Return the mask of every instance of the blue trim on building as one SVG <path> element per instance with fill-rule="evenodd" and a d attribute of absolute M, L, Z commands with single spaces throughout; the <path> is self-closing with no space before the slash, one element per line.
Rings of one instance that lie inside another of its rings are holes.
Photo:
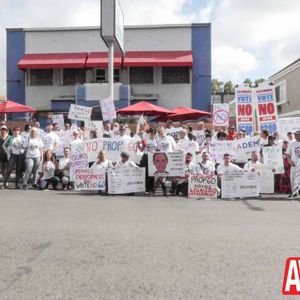
<path fill-rule="evenodd" d="M 25 101 L 25 75 L 24 71 L 22 71 L 17 67 L 18 63 L 25 54 L 25 31 L 7 31 L 7 60 L 6 64 L 7 68 L 7 98 L 14 101 L 22 104 L 26 104 Z"/>
<path fill-rule="evenodd" d="M 198 26 L 196 25 L 192 26 L 192 49 L 193 57 L 192 80 L 192 108 L 207 111 L 211 111 L 211 24 Z"/>

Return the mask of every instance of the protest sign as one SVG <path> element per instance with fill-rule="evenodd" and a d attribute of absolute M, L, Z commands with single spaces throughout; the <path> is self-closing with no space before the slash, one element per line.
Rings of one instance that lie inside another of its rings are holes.
<path fill-rule="evenodd" d="M 213 126 L 215 127 L 220 126 L 224 126 L 228 127 L 229 121 L 229 105 L 226 103 L 215 103 L 213 106 Z"/>
<path fill-rule="evenodd" d="M 280 174 L 284 173 L 284 164 L 282 155 L 282 151 L 280 146 L 272 146 L 268 147 L 262 147 L 264 165 L 268 166 L 272 169 L 276 169 L 275 170 L 274 174 Z"/>
<path fill-rule="evenodd" d="M 55 154 L 58 156 L 63 156 L 63 151 L 65 147 L 70 147 L 71 139 L 70 131 L 69 131 L 59 130 L 61 131 L 56 131 L 56 133 L 59 139 L 59 144 L 57 148 L 55 150 Z"/>
<path fill-rule="evenodd" d="M 185 153 L 190 152 L 193 154 L 195 154 L 198 150 L 199 152 L 199 148 L 198 144 L 193 141 L 192 141 L 185 139 L 181 139 L 178 141 L 177 148 Z"/>
<path fill-rule="evenodd" d="M 275 94 L 275 90 L 273 86 L 266 85 L 255 89 L 255 94 L 257 109 L 257 113 L 258 127 L 260 131 L 266 128 L 269 132 L 269 134 L 273 134 L 277 129 L 277 110 Z"/>
<path fill-rule="evenodd" d="M 88 156 L 86 152 L 85 151 L 85 146 L 84 142 L 80 143 L 79 143 L 72 145 L 71 149 L 70 164 L 70 180 L 73 181 L 74 181 L 74 179 L 75 173 L 77 169 L 88 169 L 89 164 L 88 163 Z"/>
<path fill-rule="evenodd" d="M 236 111 L 236 127 L 238 131 L 244 129 L 246 133 L 246 135 L 253 135 L 255 130 L 254 129 L 254 117 L 253 96 L 253 92 L 251 88 L 244 86 L 245 87 L 240 87 L 235 89 Z"/>
<path fill-rule="evenodd" d="M 102 113 L 102 117 L 103 121 L 111 121 L 116 118 L 116 114 L 114 102 L 112 98 L 110 97 L 103 99 L 99 101 Z"/>
<path fill-rule="evenodd" d="M 122 168 L 118 169 L 108 169 L 108 194 L 117 194 L 134 193 L 145 192 L 145 168 L 134 169 L 130 168 Z"/>
<path fill-rule="evenodd" d="M 285 139 L 287 138 L 287 133 L 290 132 L 294 133 L 295 132 L 300 130 L 300 117 L 295 117 L 291 118 L 278 118 L 277 122 L 278 128 L 279 131 L 282 138 Z"/>
<path fill-rule="evenodd" d="M 234 198 L 255 197 L 259 196 L 259 177 L 257 173 L 253 172 L 237 172 L 233 173 L 223 174 L 221 178 L 221 198 Z"/>
<path fill-rule="evenodd" d="M 261 164 L 262 165 L 258 165 L 257 171 L 259 172 L 259 193 L 271 194 L 274 193 L 274 174 L 271 168 L 265 165 Z"/>
<path fill-rule="evenodd" d="M 95 191 L 100 190 L 105 190 L 106 188 L 106 174 L 105 169 L 87 169 L 83 168 L 81 169 L 77 169 L 75 170 L 74 179 L 74 184 L 75 190 L 91 190 Z"/>
<path fill-rule="evenodd" d="M 64 130 L 64 119 L 63 114 L 59 114 L 55 115 L 52 115 L 52 121 L 53 123 L 57 123 L 59 127 L 60 130 Z"/>
<path fill-rule="evenodd" d="M 193 132 L 192 132 L 195 137 L 196 137 L 196 141 L 197 141 L 200 147 L 202 147 L 204 142 L 205 142 L 205 132 L 202 130 L 193 130 Z"/>
<path fill-rule="evenodd" d="M 296 171 L 293 185 L 292 196 L 300 196 L 300 159 L 298 159 L 296 166 Z"/>
<path fill-rule="evenodd" d="M 182 128 L 181 127 L 178 127 L 174 128 L 167 128 L 165 129 L 166 135 L 171 136 L 174 138 L 176 134 L 180 132 Z"/>
<path fill-rule="evenodd" d="M 68 118 L 74 120 L 78 120 L 83 121 L 90 120 L 92 109 L 91 107 L 88 107 L 71 104 L 70 107 L 69 111 Z"/>
<path fill-rule="evenodd" d="M 260 150 L 260 138 L 258 137 L 248 137 L 250 138 L 246 138 L 238 140 L 234 140 L 234 147 L 236 151 L 236 160 L 240 162 L 245 162 L 251 158 L 251 152 L 255 150 Z"/>
<path fill-rule="evenodd" d="M 200 175 L 193 175 L 189 176 L 188 183 L 188 197 L 191 198 L 217 198 L 218 194 L 217 180 L 217 176 L 207 176 L 199 174 Z"/>
<path fill-rule="evenodd" d="M 184 153 L 182 152 L 167 152 L 169 153 L 161 152 L 157 152 L 153 154 L 148 153 L 148 158 L 149 176 L 160 176 L 164 177 L 171 176 L 184 176 L 185 172 L 184 171 L 186 166 L 185 164 Z"/>
<path fill-rule="evenodd" d="M 84 135 L 85 139 L 90 139 L 94 137 L 91 137 L 91 132 L 96 132 L 97 136 L 97 138 L 102 138 L 103 136 L 103 122 L 101 121 L 85 121 L 85 125 L 84 130 L 85 128 Z"/>
<path fill-rule="evenodd" d="M 137 144 L 138 140 L 134 138 L 102 138 L 94 139 L 83 142 L 85 143 L 85 150 L 88 156 L 89 163 L 96 160 L 100 150 L 104 150 L 106 152 L 108 159 L 114 162 L 118 161 L 120 159 L 120 155 L 123 150 L 129 153 L 131 159 L 133 158 L 137 149 Z"/>
<path fill-rule="evenodd" d="M 217 162 L 217 163 L 221 163 L 223 162 L 223 158 L 225 153 L 229 153 L 230 154 L 232 159 L 236 159 L 236 152 L 235 145 L 234 141 L 222 141 L 214 140 L 216 141 L 211 141 L 209 144 L 209 151 L 211 155 L 211 159 Z"/>

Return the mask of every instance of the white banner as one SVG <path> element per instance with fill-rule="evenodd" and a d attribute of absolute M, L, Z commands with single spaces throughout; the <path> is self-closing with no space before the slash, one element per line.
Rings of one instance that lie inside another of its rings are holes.
<path fill-rule="evenodd" d="M 193 141 L 190 141 L 186 139 L 181 139 L 178 141 L 177 148 L 185 153 L 190 152 L 194 155 L 199 149 L 198 144 Z"/>
<path fill-rule="evenodd" d="M 185 171 L 185 156 L 183 152 L 167 152 L 169 153 L 161 152 L 157 152 L 152 155 L 149 152 L 148 157 L 149 176 L 160 176 L 164 177 L 173 176 L 184 176 L 185 174 L 184 169 Z"/>
<path fill-rule="evenodd" d="M 174 128 L 167 128 L 165 129 L 166 135 L 171 136 L 174 138 L 176 134 L 180 132 L 182 128 L 181 127 L 178 127 Z"/>
<path fill-rule="evenodd" d="M 255 89 L 255 93 L 257 109 L 257 113 L 258 127 L 259 131 L 266 129 L 269 131 L 269 134 L 273 134 L 277 129 L 277 110 L 275 94 L 275 90 L 273 86 L 266 85 Z"/>
<path fill-rule="evenodd" d="M 291 118 L 278 118 L 277 123 L 280 134 L 283 139 L 287 139 L 287 133 L 290 132 L 294 133 L 295 132 L 300 130 L 300 117 L 295 117 Z"/>
<path fill-rule="evenodd" d="M 241 139 L 239 140 L 234 140 L 234 146 L 236 150 L 237 158 L 235 159 L 239 162 L 247 162 L 251 157 L 251 152 L 255 150 L 260 150 L 260 144 L 259 146 L 260 140 L 260 138 L 258 137 L 250 137 L 248 138 Z"/>
<path fill-rule="evenodd" d="M 209 152 L 211 156 L 211 159 L 217 162 L 217 163 L 221 163 L 223 162 L 223 158 L 225 153 L 229 153 L 230 154 L 232 159 L 236 159 L 236 152 L 235 145 L 234 141 L 222 141 L 214 140 L 216 141 L 211 141 L 209 144 Z"/>
<path fill-rule="evenodd" d="M 272 169 L 276 169 L 275 170 L 274 174 L 283 174 L 284 172 L 284 164 L 282 154 L 282 150 L 280 146 L 271 146 L 267 147 L 262 147 L 264 165 L 268 166 Z"/>
<path fill-rule="evenodd" d="M 259 164 L 257 170 L 259 173 L 259 192 L 265 194 L 273 194 L 274 192 L 274 174 L 271 168 L 262 164 L 260 166 Z"/>
<path fill-rule="evenodd" d="M 71 149 L 70 166 L 70 180 L 73 181 L 74 181 L 74 179 L 75 173 L 77 169 L 88 169 L 89 166 L 88 161 L 88 156 L 86 152 L 85 151 L 85 145 L 82 141 L 82 143 L 79 143 L 72 145 Z"/>
<path fill-rule="evenodd" d="M 300 159 L 298 159 L 296 166 L 296 172 L 294 182 L 292 194 L 294 196 L 299 196 L 300 190 Z"/>
<path fill-rule="evenodd" d="M 60 130 L 64 130 L 64 119 L 63 114 L 59 114 L 55 115 L 52 115 L 52 121 L 53 123 L 57 123 L 59 127 Z"/>
<path fill-rule="evenodd" d="M 111 121 L 116 118 L 116 114 L 114 102 L 111 97 L 110 97 L 103 99 L 98 102 L 100 102 L 100 106 L 101 108 L 103 121 Z"/>
<path fill-rule="evenodd" d="M 88 107 L 71 104 L 70 107 L 69 111 L 68 118 L 74 120 L 86 121 L 90 120 L 91 117 L 92 107 Z"/>
<path fill-rule="evenodd" d="M 63 151 L 65 147 L 70 147 L 71 139 L 70 131 L 59 130 L 61 131 L 56 131 L 56 133 L 59 139 L 59 144 L 55 151 L 55 154 L 58 156 L 63 156 Z"/>
<path fill-rule="evenodd" d="M 213 105 L 213 126 L 216 127 L 221 126 L 228 127 L 229 121 L 229 105 L 226 103 L 218 103 Z"/>
<path fill-rule="evenodd" d="M 107 158 L 113 162 L 117 162 L 120 158 L 120 155 L 122 151 L 128 152 L 130 156 L 130 159 L 134 159 L 135 154 L 137 149 L 137 140 L 133 138 L 124 139 L 122 138 L 104 138 L 100 139 L 94 139 L 83 142 L 85 143 L 85 150 L 88 156 L 89 163 L 96 160 L 100 150 L 104 150 L 107 154 Z"/>
<path fill-rule="evenodd" d="M 207 176 L 199 174 L 200 175 L 193 175 L 189 176 L 188 187 L 188 197 L 191 198 L 217 198 L 218 194 L 217 180 L 217 176 Z"/>
<path fill-rule="evenodd" d="M 105 190 L 106 188 L 106 174 L 105 169 L 77 169 L 75 170 L 74 179 L 74 184 L 75 190 L 94 190 L 92 191 L 101 190 Z"/>
<path fill-rule="evenodd" d="M 259 175 L 254 172 L 235 172 L 237 173 L 224 174 L 221 178 L 222 186 L 221 184 L 222 190 L 221 194 L 222 198 L 238 198 L 251 197 L 255 197 L 259 196 Z"/>
<path fill-rule="evenodd" d="M 237 88 L 235 89 L 236 111 L 236 125 L 237 131 L 244 129 L 246 133 L 246 135 L 253 135 L 255 130 L 254 129 L 254 113 L 253 96 L 253 92 L 251 88 L 242 86 L 242 87 Z"/>
<path fill-rule="evenodd" d="M 118 169 L 108 169 L 108 194 L 117 194 L 134 193 L 145 192 L 145 168 L 134 169 L 128 168 L 122 168 Z"/>

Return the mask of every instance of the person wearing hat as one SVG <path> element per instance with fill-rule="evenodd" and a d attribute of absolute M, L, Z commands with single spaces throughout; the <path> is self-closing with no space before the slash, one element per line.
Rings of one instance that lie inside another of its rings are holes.
<path fill-rule="evenodd" d="M 23 170 L 24 156 L 24 152 L 23 148 L 24 140 L 20 134 L 20 127 L 14 127 L 13 131 L 13 135 L 10 147 L 9 146 L 9 151 L 10 155 L 7 168 L 5 174 L 3 187 L 7 189 L 7 184 L 11 173 L 14 167 L 15 167 L 16 172 L 15 177 L 15 187 L 17 190 L 18 186 L 19 180 L 22 176 Z"/>
<path fill-rule="evenodd" d="M 1 127 L 0 140 L 0 171 L 2 176 L 5 177 L 6 167 L 7 169 L 8 158 L 8 154 L 7 156 L 9 146 L 10 146 L 11 141 L 11 137 L 9 134 L 8 127 L 7 129 L 6 125 L 2 125 Z"/>
<path fill-rule="evenodd" d="M 126 151 L 122 151 L 120 155 L 120 159 L 116 164 L 114 168 L 116 169 L 123 168 L 134 168 L 138 169 L 139 167 L 131 160 L 129 160 L 129 153 Z"/>
<path fill-rule="evenodd" d="M 300 130 L 299 130 L 295 132 L 294 131 L 295 140 L 289 144 L 286 154 L 291 165 L 290 182 L 291 180 L 291 189 L 293 192 L 293 190 L 295 183 L 295 177 L 297 168 L 297 164 L 299 165 L 298 161 L 300 160 Z"/>

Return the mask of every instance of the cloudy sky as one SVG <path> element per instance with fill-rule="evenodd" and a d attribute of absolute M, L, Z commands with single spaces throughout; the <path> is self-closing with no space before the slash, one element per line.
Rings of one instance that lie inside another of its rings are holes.
<path fill-rule="evenodd" d="M 146 0 L 120 0 L 125 18 L 125 25 L 154 24 L 193 23 L 212 22 L 212 76 L 223 81 L 231 80 L 235 83 L 240 83 L 246 78 L 255 79 L 268 77 L 300 56 L 300 0 L 254 0 L 250 1 L 232 0 L 159 0 L 152 1 Z M 24 27 L 94 26 L 99 25 L 99 0 L 0 0 L 0 95 L 5 95 L 5 85 L 6 35 L 5 28 Z"/>

